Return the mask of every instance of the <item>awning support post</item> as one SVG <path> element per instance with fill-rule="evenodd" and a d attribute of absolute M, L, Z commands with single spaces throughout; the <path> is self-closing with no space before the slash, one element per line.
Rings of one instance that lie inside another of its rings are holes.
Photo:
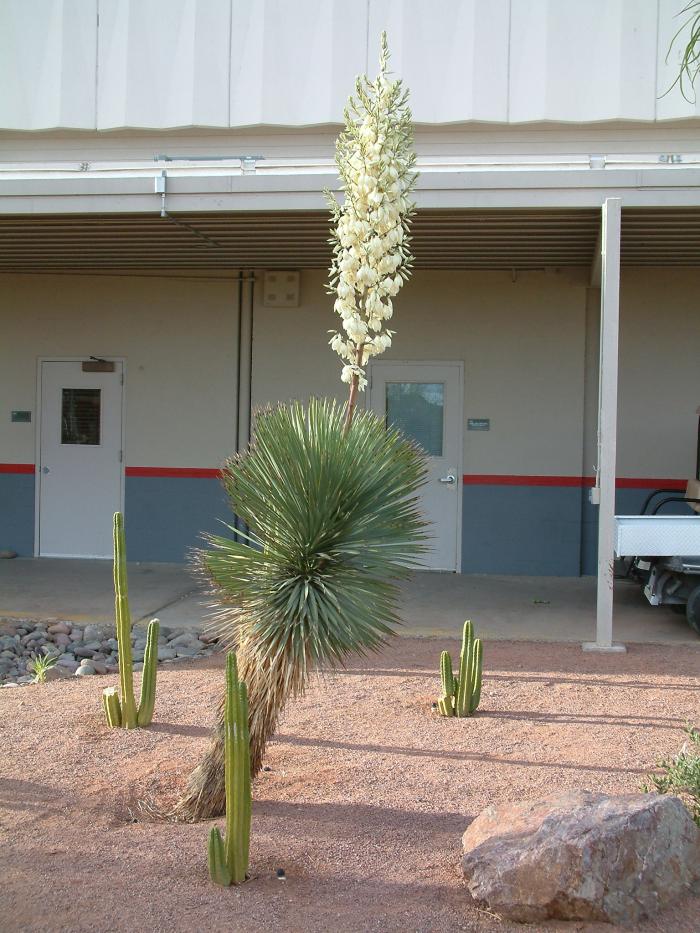
<path fill-rule="evenodd" d="M 596 483 L 590 498 L 599 505 L 596 641 L 582 645 L 584 650 L 606 652 L 625 651 L 624 645 L 613 643 L 613 603 L 615 524 L 616 452 L 617 428 L 619 313 L 621 217 L 621 198 L 610 198 L 605 201 L 602 208 L 600 246 L 601 304 L 598 439 L 598 459 L 596 471 Z"/>

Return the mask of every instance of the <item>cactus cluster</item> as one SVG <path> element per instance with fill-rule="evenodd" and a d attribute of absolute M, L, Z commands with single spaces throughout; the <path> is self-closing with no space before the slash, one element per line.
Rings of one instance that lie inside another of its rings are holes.
<path fill-rule="evenodd" d="M 113 571 L 114 575 L 116 631 L 118 646 L 121 697 L 115 687 L 103 690 L 103 705 L 108 725 L 112 727 L 134 728 L 138 726 L 146 726 L 151 724 L 155 702 L 158 652 L 159 621 L 153 618 L 148 625 L 147 642 L 143 665 L 140 702 L 137 710 L 134 696 L 131 639 L 131 618 L 128 597 L 124 521 L 121 513 L 114 513 L 113 529 L 114 555 Z"/>
<path fill-rule="evenodd" d="M 451 655 L 448 651 L 442 651 L 440 661 L 440 670 L 443 694 L 438 701 L 438 709 L 441 716 L 469 717 L 476 711 L 480 700 L 482 676 L 483 650 L 481 639 L 474 639 L 474 629 L 471 621 L 465 621 L 458 675 L 453 674 Z"/>
<path fill-rule="evenodd" d="M 226 683 L 224 733 L 226 812 L 226 832 L 223 840 L 217 827 L 211 828 L 208 845 L 208 862 L 210 878 L 215 883 L 225 886 L 240 884 L 245 881 L 248 867 L 251 813 L 250 741 L 249 737 L 247 688 L 245 682 L 239 681 L 235 653 L 229 652 L 226 662 Z"/>

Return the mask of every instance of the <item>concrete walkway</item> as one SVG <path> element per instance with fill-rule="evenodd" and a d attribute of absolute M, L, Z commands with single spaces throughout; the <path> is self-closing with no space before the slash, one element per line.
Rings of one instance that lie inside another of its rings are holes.
<path fill-rule="evenodd" d="M 403 634 L 426 636 L 458 636 L 464 619 L 472 618 L 481 636 L 493 639 L 581 642 L 594 638 L 595 612 L 595 579 L 466 575 L 420 572 L 403 586 Z M 37 559 L 0 560 L 0 618 L 65 619 L 81 622 L 109 622 L 113 621 L 112 561 Z M 196 581 L 182 564 L 129 564 L 129 589 L 133 620 L 146 621 L 157 614 L 163 624 L 174 627 L 201 627 L 207 612 L 207 599 Z M 627 643 L 688 644 L 700 648 L 700 639 L 689 627 L 684 618 L 663 607 L 650 607 L 637 584 L 622 580 L 616 583 L 614 639 Z"/>

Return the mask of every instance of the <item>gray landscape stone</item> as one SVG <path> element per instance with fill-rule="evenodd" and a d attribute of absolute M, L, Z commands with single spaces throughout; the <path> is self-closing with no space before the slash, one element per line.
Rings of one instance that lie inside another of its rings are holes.
<path fill-rule="evenodd" d="M 462 867 L 472 898 L 506 919 L 531 923 L 555 919 L 635 924 L 688 893 L 700 876 L 700 831 L 679 798 L 646 793 L 611 796 L 581 791 L 565 791 L 541 800 L 491 806 L 482 812 L 464 833 Z"/>
<path fill-rule="evenodd" d="M 75 647 L 74 651 L 75 657 L 80 658 L 91 658 L 95 653 L 95 649 L 86 646 L 80 645 Z"/>

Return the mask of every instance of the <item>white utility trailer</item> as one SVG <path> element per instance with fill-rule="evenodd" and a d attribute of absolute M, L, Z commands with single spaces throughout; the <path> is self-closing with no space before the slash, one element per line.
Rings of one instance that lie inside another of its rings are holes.
<path fill-rule="evenodd" d="M 615 551 L 618 558 L 632 558 L 630 569 L 644 583 L 644 592 L 651 605 L 668 605 L 680 612 L 685 612 L 689 625 L 700 635 L 700 515 L 644 515 L 615 516 Z"/>
<path fill-rule="evenodd" d="M 638 516 L 615 516 L 615 555 L 627 563 L 627 575 L 633 575 L 643 584 L 646 597 L 652 605 L 670 605 L 676 612 L 684 612 L 690 626 L 700 635 L 700 407 L 698 407 L 697 449 L 695 478 L 688 480 L 684 494 L 677 489 L 656 489 L 649 494 Z M 657 514 L 668 504 L 674 504 L 690 514 Z"/>

